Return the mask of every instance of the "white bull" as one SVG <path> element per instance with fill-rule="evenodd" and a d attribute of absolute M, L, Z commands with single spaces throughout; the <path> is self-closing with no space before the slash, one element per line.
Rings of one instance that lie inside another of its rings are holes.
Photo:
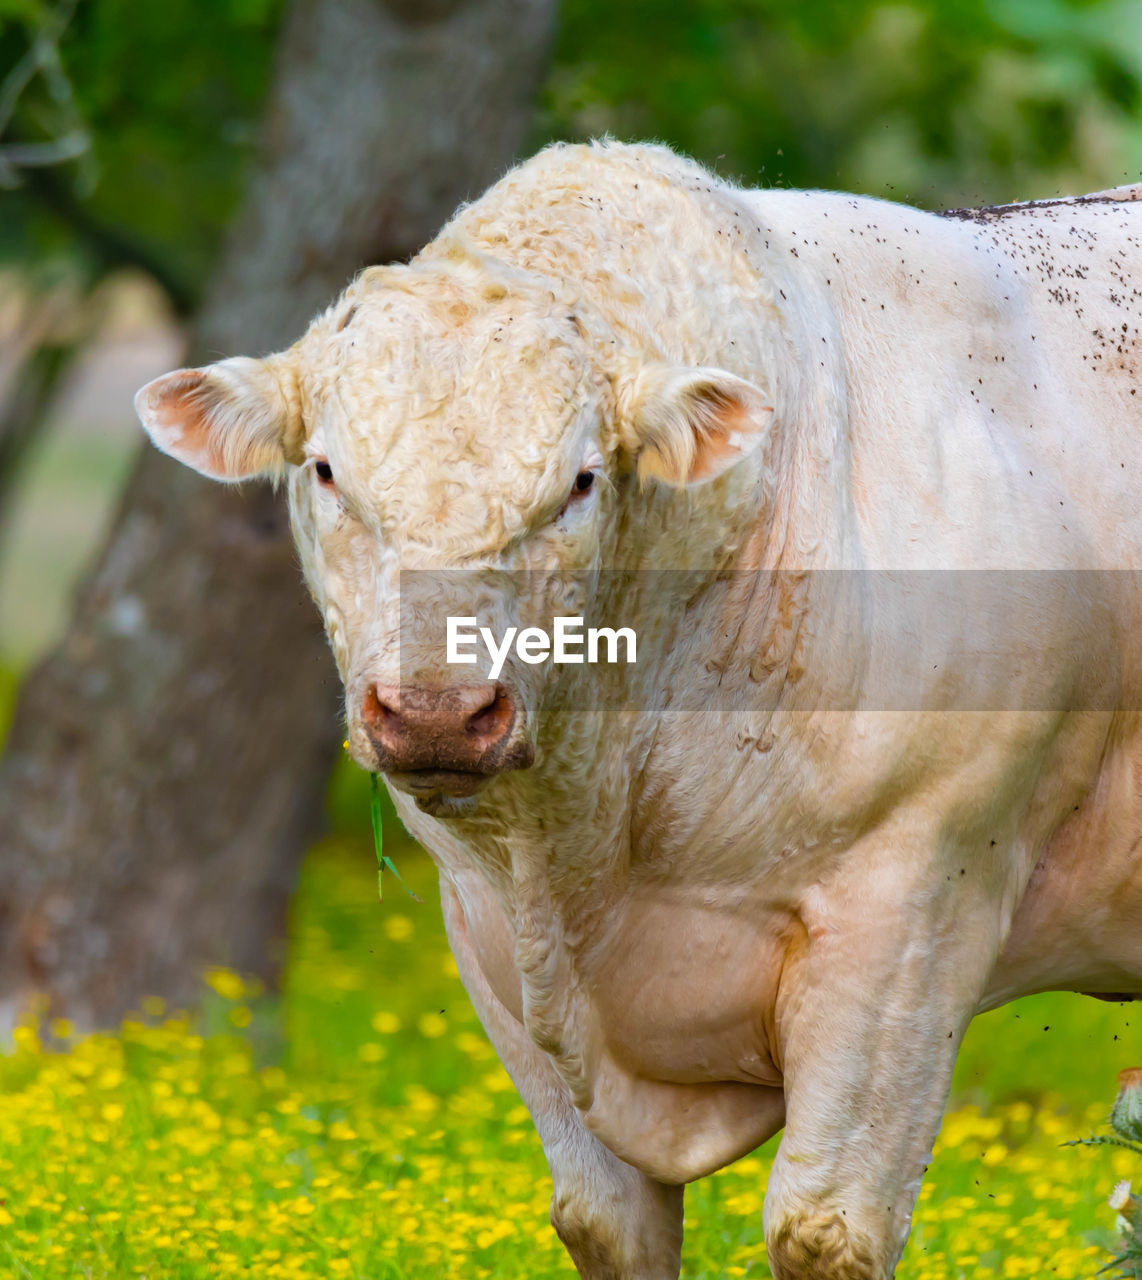
<path fill-rule="evenodd" d="M 169 374 L 139 392 L 139 415 L 159 447 L 220 480 L 287 472 L 295 537 L 345 682 L 352 754 L 385 774 L 403 820 L 439 863 L 446 928 L 468 993 L 539 1129 L 554 1179 L 552 1218 L 583 1276 L 667 1280 L 679 1271 L 683 1187 L 785 1129 L 764 1202 L 766 1239 L 775 1276 L 873 1280 L 892 1275 L 940 1118 L 958 1045 L 974 1013 L 1032 991 L 1142 994 L 1142 423 L 1137 395 L 1142 293 L 1140 189 L 946 215 L 828 193 L 738 190 L 661 148 L 611 145 L 548 148 L 462 211 L 410 265 L 367 270 L 288 352 Z M 507 659 L 494 682 L 482 646 L 477 665 L 445 662 L 443 620 L 408 599 L 411 570 L 441 570 L 437 598 L 459 602 L 452 579 L 469 575 L 491 635 L 544 614 L 583 615 L 637 631 L 638 662 L 597 668 Z M 484 573 L 529 571 L 509 590 Z"/>

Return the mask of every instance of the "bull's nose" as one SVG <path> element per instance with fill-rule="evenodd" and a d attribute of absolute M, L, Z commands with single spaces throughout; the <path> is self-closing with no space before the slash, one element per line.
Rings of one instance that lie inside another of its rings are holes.
<path fill-rule="evenodd" d="M 515 702 L 507 689 L 498 682 L 433 688 L 373 684 L 366 692 L 360 714 L 378 755 L 382 771 L 402 773 L 427 770 L 438 770 L 490 774 L 508 766 L 502 759 L 516 716 Z"/>

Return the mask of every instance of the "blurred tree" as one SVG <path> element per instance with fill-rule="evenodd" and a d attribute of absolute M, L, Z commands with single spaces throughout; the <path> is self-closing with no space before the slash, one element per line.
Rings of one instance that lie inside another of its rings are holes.
<path fill-rule="evenodd" d="M 246 492 L 208 484 L 148 448 L 141 457 L 108 540 L 79 597 L 73 622 L 59 649 L 33 673 L 21 692 L 0 773 L 0 1005 L 11 1012 L 36 992 L 83 1025 L 113 1021 L 148 991 L 187 1001 L 205 964 L 221 962 L 270 976 L 297 862 L 319 821 L 326 778 L 340 737 L 337 682 L 313 608 L 302 591 L 279 499 L 265 486 Z M 546 58 L 555 0 L 294 0 L 285 22 L 266 120 L 264 154 L 194 325 L 193 354 L 266 350 L 288 343 L 358 267 L 409 255 L 434 233 L 461 198 L 477 192 L 510 162 L 527 126 Z"/>
<path fill-rule="evenodd" d="M 29 311 L 20 350 L 6 353 L 8 391 L 0 410 L 0 541 L 21 465 L 79 349 L 90 337 L 96 311 L 84 304 L 106 276 L 126 266 L 142 269 L 162 286 L 176 316 L 186 318 L 195 308 L 242 189 L 268 79 L 283 0 L 217 0 L 206 23 L 195 0 L 168 0 L 162 5 L 139 5 L 126 0 L 0 0 L 0 182 L 4 216 L 0 220 L 0 261 L 19 267 Z M 68 314 L 59 314 L 62 292 Z"/>
<path fill-rule="evenodd" d="M 159 6 L 123 0 L 0 0 L 0 69 L 10 68 L 0 83 L 0 188 L 6 188 L 4 217 L 0 224 L 0 260 L 38 264 L 40 275 L 65 269 L 88 280 L 121 265 L 141 266 L 164 286 L 178 313 L 187 315 L 198 301 L 243 188 L 271 70 L 275 37 L 281 22 L 283 0 L 214 0 L 207 19 L 198 0 L 166 0 Z"/>

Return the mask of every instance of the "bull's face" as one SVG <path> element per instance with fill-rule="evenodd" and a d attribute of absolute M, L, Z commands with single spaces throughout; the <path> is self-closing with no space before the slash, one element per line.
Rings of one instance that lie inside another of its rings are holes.
<path fill-rule="evenodd" d="M 362 767 L 380 772 L 439 816 L 467 812 L 492 777 L 532 765 L 543 706 L 557 673 L 552 666 L 522 660 L 518 647 L 499 662 L 487 643 L 449 652 L 447 618 L 468 618 L 494 638 L 590 609 L 591 569 L 616 562 L 624 505 L 646 499 L 635 474 L 678 487 L 713 479 L 754 449 L 768 424 L 769 405 L 759 389 L 721 370 L 687 368 L 631 356 L 599 317 L 559 297 L 559 290 L 514 272 L 505 283 L 481 264 L 453 263 L 368 271 L 289 351 L 260 360 L 238 358 L 156 379 L 136 397 L 140 416 L 158 446 L 215 479 L 237 480 L 261 473 L 287 474 L 292 525 L 308 585 L 320 609 L 345 687 L 350 749 Z"/>

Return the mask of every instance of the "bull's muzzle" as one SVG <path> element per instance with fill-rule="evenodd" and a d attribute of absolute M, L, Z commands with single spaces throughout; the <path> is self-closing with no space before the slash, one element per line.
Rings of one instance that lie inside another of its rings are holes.
<path fill-rule="evenodd" d="M 487 682 L 438 688 L 373 684 L 367 689 L 361 710 L 362 720 L 377 757 L 378 767 L 393 785 L 421 799 L 442 795 L 460 798 L 473 795 L 498 773 L 530 766 L 535 754 L 531 743 L 521 731 L 516 701 L 503 684 Z"/>

